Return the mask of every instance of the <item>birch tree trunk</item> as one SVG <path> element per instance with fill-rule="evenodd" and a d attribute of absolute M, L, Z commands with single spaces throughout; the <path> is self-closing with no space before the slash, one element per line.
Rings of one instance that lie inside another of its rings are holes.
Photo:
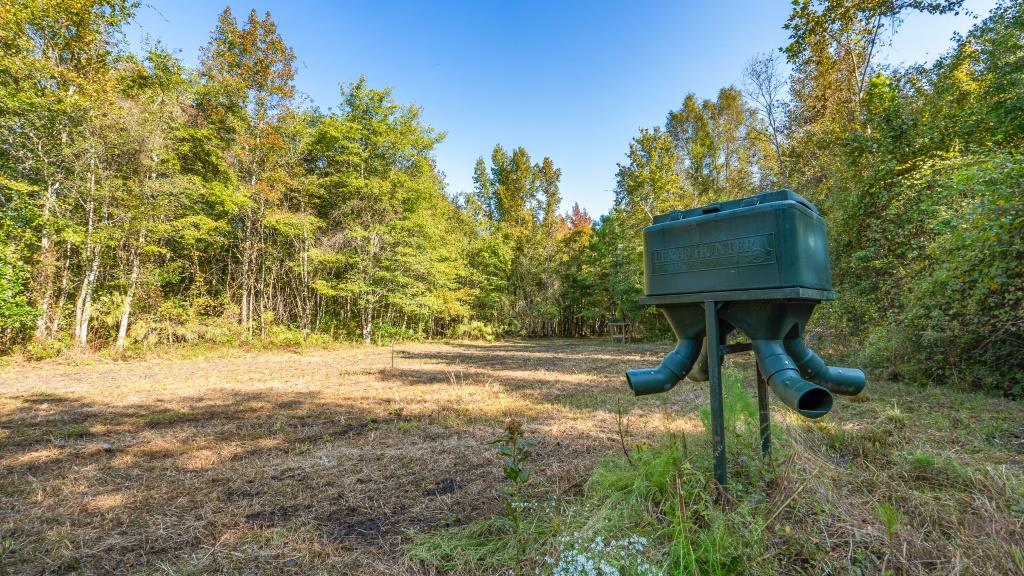
<path fill-rule="evenodd" d="M 58 334 L 59 332 L 62 315 L 62 310 L 67 299 L 70 275 L 71 261 L 71 243 L 69 239 L 65 244 L 65 248 L 64 263 L 61 278 L 61 283 L 59 295 L 55 306 L 53 307 L 52 320 L 49 334 Z"/>
<path fill-rule="evenodd" d="M 81 322 L 77 332 L 77 344 L 83 347 L 87 345 L 89 323 L 90 323 L 92 309 L 91 304 L 96 279 L 100 262 L 101 250 L 97 245 L 93 250 L 94 255 L 90 268 L 83 281 L 83 291 L 84 297 L 81 312 Z"/>
<path fill-rule="evenodd" d="M 116 347 L 119 351 L 124 349 L 133 299 L 140 271 L 141 253 L 141 247 L 145 240 L 145 231 L 140 232 L 138 244 L 133 252 L 132 261 L 132 267 L 127 291 L 123 305 L 116 342 Z"/>
<path fill-rule="evenodd" d="M 76 300 L 74 325 L 73 326 L 73 338 L 76 343 L 80 342 L 81 337 L 80 333 L 87 293 L 89 289 L 89 272 L 92 268 L 86 264 L 81 283 L 78 296 Z M 92 233 L 94 222 L 94 204 L 91 197 L 87 206 L 87 223 L 85 241 L 83 251 L 87 259 L 92 252 Z"/>
<path fill-rule="evenodd" d="M 362 337 L 364 345 L 370 345 L 372 338 L 373 305 L 368 301 L 363 307 L 361 315 L 362 333 Z"/>
<path fill-rule="evenodd" d="M 38 274 L 36 280 L 39 302 L 40 313 L 36 321 L 35 338 L 42 340 L 49 336 L 49 320 L 53 286 L 52 285 L 53 276 L 54 256 L 52 252 L 52 241 L 49 233 L 50 217 L 55 202 L 59 183 L 49 182 L 43 200 L 41 224 L 42 228 L 40 243 Z"/>
<path fill-rule="evenodd" d="M 90 194 L 87 206 L 87 226 L 83 252 L 87 258 L 91 255 L 91 262 L 87 266 L 83 276 L 82 283 L 76 303 L 76 310 L 74 330 L 73 334 L 76 345 L 83 346 L 87 345 L 89 320 L 91 315 L 91 301 L 96 277 L 100 261 L 101 251 L 99 246 L 94 244 L 95 208 L 95 172 L 90 170 L 89 177 Z"/>

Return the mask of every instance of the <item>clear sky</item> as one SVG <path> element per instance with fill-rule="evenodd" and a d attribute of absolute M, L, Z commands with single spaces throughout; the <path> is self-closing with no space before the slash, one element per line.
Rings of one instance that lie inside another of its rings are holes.
<path fill-rule="evenodd" d="M 535 160 L 549 155 L 562 170 L 563 210 L 577 201 L 596 217 L 612 206 L 615 168 L 639 128 L 663 124 L 667 111 L 679 105 L 687 92 L 713 98 L 721 86 L 740 83 L 743 66 L 755 54 L 784 46 L 787 36 L 782 27 L 791 9 L 788 1 L 683 2 L 625 1 L 574 2 L 553 0 L 535 2 L 484 0 L 459 2 L 311 1 L 289 0 L 147 0 L 127 35 L 134 46 L 140 46 L 144 37 L 159 39 L 192 66 L 225 4 L 242 20 L 252 8 L 271 12 L 283 36 L 298 56 L 296 87 L 322 109 L 337 105 L 339 83 L 349 83 L 365 73 L 371 86 L 392 86 L 397 101 L 422 106 L 426 121 L 449 135 L 436 153 L 451 193 L 470 190 L 473 163 L 478 156 L 488 157 L 494 145 L 525 146 Z M 928 61 L 946 50 L 953 32 L 965 32 L 975 20 L 969 16 L 911 16 L 882 57 L 892 63 Z M 969 10 L 984 17 L 995 0 L 966 0 Z"/>

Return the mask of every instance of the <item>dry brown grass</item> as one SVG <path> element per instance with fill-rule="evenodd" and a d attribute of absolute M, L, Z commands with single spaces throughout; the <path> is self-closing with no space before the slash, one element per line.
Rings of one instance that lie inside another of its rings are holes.
<path fill-rule="evenodd" d="M 626 392 L 621 371 L 653 362 L 666 348 L 659 345 L 615 345 L 593 341 L 548 340 L 494 344 L 413 344 L 399 346 L 393 370 L 388 348 L 352 348 L 301 353 L 267 352 L 184 359 L 169 357 L 119 363 L 92 361 L 16 365 L 0 371 L 0 554 L 0 569 L 12 574 L 57 573 L 332 573 L 387 574 L 430 571 L 403 558 L 411 534 L 469 522 L 501 511 L 501 471 L 490 442 L 510 416 L 526 423 L 526 435 L 539 442 L 530 465 L 538 482 L 555 495 L 578 494 L 597 460 L 620 450 L 615 408 L 626 406 L 633 442 L 673 430 L 700 430 L 695 410 L 707 400 L 704 388 L 686 382 L 670 394 L 636 401 Z M 829 544 L 834 569 L 843 572 L 862 548 L 897 572 L 962 573 L 971 566 L 997 566 L 991 554 L 1009 554 L 1023 533 L 1018 510 L 1007 509 L 998 491 L 1014 490 L 1024 464 L 1024 412 L 1019 405 L 940 389 L 920 393 L 896 385 L 872 384 L 865 401 L 838 401 L 835 416 L 822 424 L 808 424 L 775 410 L 791 442 L 803 449 L 787 473 L 814 479 L 779 518 L 781 524 Z M 906 517 L 893 536 L 885 533 L 873 506 L 878 500 L 896 500 Z M 945 461 L 905 463 L 918 452 L 949 455 L 961 470 Z"/>
<path fill-rule="evenodd" d="M 500 509 L 500 472 L 489 444 L 506 418 L 514 416 L 528 422 L 527 432 L 542 441 L 535 464 L 538 476 L 559 491 L 583 482 L 594 461 L 616 444 L 611 399 L 625 397 L 619 374 L 656 348 L 610 348 L 604 344 L 550 343 L 399 345 L 393 370 L 388 348 L 355 348 L 305 353 L 254 353 L 186 360 L 165 358 L 119 363 L 91 361 L 18 365 L 0 373 L 0 535 L 12 544 L 3 564 L 13 573 L 85 571 L 103 573 L 253 573 L 339 571 L 394 574 L 402 564 L 402 546 L 409 532 L 465 522 Z M 652 430 L 678 425 L 678 418 L 654 404 L 646 413 Z"/>

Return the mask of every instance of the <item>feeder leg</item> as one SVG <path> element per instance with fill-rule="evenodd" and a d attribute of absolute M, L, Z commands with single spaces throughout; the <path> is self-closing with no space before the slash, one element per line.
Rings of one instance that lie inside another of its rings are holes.
<path fill-rule="evenodd" d="M 715 301 L 705 301 L 706 332 L 708 359 L 708 367 L 710 386 L 710 411 L 713 441 L 714 473 L 716 482 L 724 489 L 727 481 L 725 441 L 724 436 L 724 413 L 720 356 L 721 350 L 719 332 L 719 324 Z"/>
<path fill-rule="evenodd" d="M 762 457 L 769 457 L 771 450 L 771 435 L 768 388 L 767 383 L 761 373 L 759 364 L 756 364 L 757 389 L 758 397 L 761 445 Z"/>

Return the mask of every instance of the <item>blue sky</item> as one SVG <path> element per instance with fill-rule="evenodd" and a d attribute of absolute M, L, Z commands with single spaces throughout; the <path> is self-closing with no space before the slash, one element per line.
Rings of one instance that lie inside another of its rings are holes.
<path fill-rule="evenodd" d="M 337 105 L 339 85 L 365 74 L 372 86 L 392 86 L 397 101 L 421 105 L 426 121 L 449 134 L 436 153 L 451 192 L 469 191 L 473 164 L 478 155 L 488 157 L 494 145 L 525 146 L 536 160 L 549 155 L 562 170 L 563 210 L 577 201 L 596 217 L 612 206 L 615 168 L 639 128 L 663 124 L 667 111 L 679 105 L 687 92 L 713 98 L 721 86 L 740 83 L 743 66 L 754 54 L 782 47 L 788 38 L 782 27 L 790 10 L 789 1 L 706 2 L 512 2 L 440 2 L 217 0 L 148 0 L 126 35 L 136 48 L 147 37 L 160 40 L 192 66 L 225 4 L 243 19 L 250 9 L 270 11 L 297 57 L 296 87 L 322 109 Z M 916 15 L 909 18 L 881 57 L 892 64 L 931 60 L 948 48 L 953 32 L 965 32 L 975 20 L 969 17 Z M 968 9 L 984 17 L 995 0 L 966 0 Z"/>

